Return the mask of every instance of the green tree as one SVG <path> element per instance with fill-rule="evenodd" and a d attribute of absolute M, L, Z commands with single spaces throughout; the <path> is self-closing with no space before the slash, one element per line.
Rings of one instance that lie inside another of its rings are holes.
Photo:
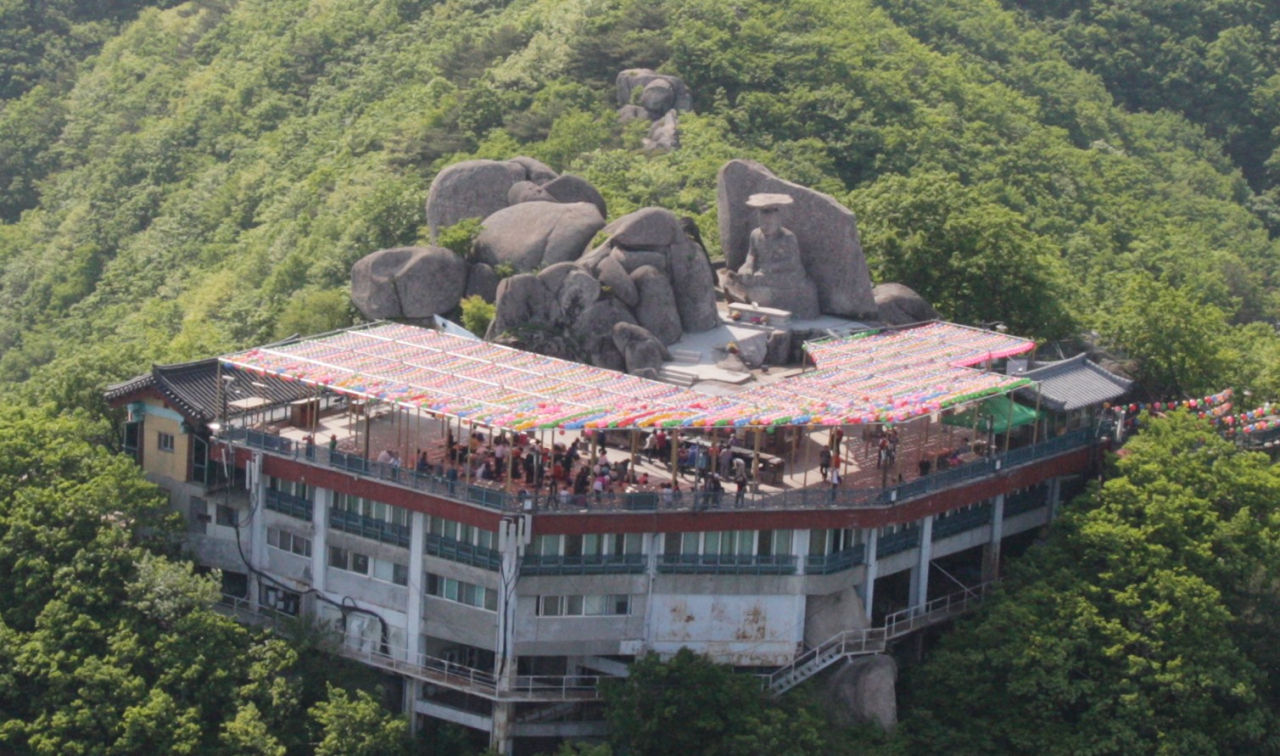
<path fill-rule="evenodd" d="M 327 701 L 318 702 L 309 713 L 320 728 L 319 739 L 314 752 L 316 756 L 390 756 L 407 751 L 407 723 L 402 719 L 388 714 L 374 697 L 361 690 L 353 697 L 341 689 L 330 687 Z"/>
<path fill-rule="evenodd" d="M 1204 424 L 1180 412 L 1169 419 L 1150 422 L 1115 467 L 1113 478 L 1075 503 L 1055 525 L 1048 542 L 1014 565 L 1005 590 L 949 636 L 909 682 L 909 716 L 901 727 L 914 753 L 1191 754 L 1266 753 L 1277 735 L 1276 692 L 1267 672 L 1275 664 L 1277 593 L 1270 577 L 1280 553 L 1277 504 L 1280 500 L 1280 476 L 1265 456 L 1240 451 Z"/>
<path fill-rule="evenodd" d="M 483 338 L 494 317 L 496 310 L 494 305 L 487 302 L 480 295 L 473 295 L 462 300 L 461 305 L 463 326 L 472 333 Z"/>
<path fill-rule="evenodd" d="M 1228 331 L 1222 310 L 1198 300 L 1193 293 L 1175 288 L 1144 273 L 1126 276 L 1113 306 L 1098 315 L 1097 329 L 1106 342 L 1137 362 L 1139 382 L 1155 395 L 1192 396 L 1218 390 L 1224 386 L 1215 386 L 1227 373 L 1228 367 L 1223 361 L 1222 350 Z"/>

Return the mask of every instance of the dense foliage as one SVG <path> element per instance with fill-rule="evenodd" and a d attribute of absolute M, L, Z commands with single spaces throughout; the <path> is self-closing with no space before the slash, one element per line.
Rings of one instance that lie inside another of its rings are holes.
<path fill-rule="evenodd" d="M 1200 422 L 1182 414 L 1152 424 L 1130 444 L 1108 480 L 1070 508 L 1045 542 L 1014 566 L 1003 593 L 949 635 L 911 682 L 910 718 L 902 726 L 910 752 L 970 754 L 1012 753 L 1137 755 L 1274 753 L 1280 745 L 1280 682 L 1276 678 L 1280 632 L 1280 597 L 1274 577 L 1280 562 L 1280 474 L 1265 455 L 1240 451 Z"/>
<path fill-rule="evenodd" d="M 1272 332 L 1242 325 L 1280 318 L 1276 289 L 1277 242 L 1266 231 L 1268 184 L 1257 164 L 1265 132 L 1275 79 L 1272 10 L 1224 0 L 1203 13 L 1080 1 L 1006 10 L 991 0 L 744 1 L 727 14 L 721 1 L 521 0 L 512 3 L 339 0 L 329 4 L 247 1 L 195 2 L 167 9 L 123 4 L 109 18 L 137 17 L 93 55 L 67 66 L 51 42 L 11 43 L 26 75 L 0 98 L 0 171 L 13 188 L 0 232 L 0 385 L 23 385 L 26 396 L 74 405 L 90 400 L 96 387 L 153 361 L 178 361 L 353 319 L 342 298 L 350 264 L 374 249 L 414 242 L 424 236 L 422 204 L 432 175 L 452 160 L 529 154 L 589 178 L 604 192 L 614 216 L 654 203 L 694 216 L 713 255 L 718 253 L 714 185 L 717 168 L 735 156 L 761 160 L 782 176 L 831 192 L 859 213 L 874 275 L 916 287 L 953 319 L 1004 322 L 1033 336 L 1058 337 L 1096 329 L 1119 351 L 1141 350 L 1152 334 L 1105 327 L 1112 314 L 1141 305 L 1129 281 L 1148 278 L 1204 308 L 1214 338 L 1203 372 L 1171 376 L 1151 370 L 1157 392 L 1254 385 L 1257 397 L 1277 393 Z M 649 157 L 638 149 L 639 131 L 615 124 L 611 81 L 619 69 L 652 66 L 683 76 L 695 94 L 697 113 L 683 117 L 681 149 Z M 1229 77 L 1243 65 L 1240 96 L 1216 91 L 1219 79 L 1194 77 L 1193 58 Z M 1124 72 L 1135 66 L 1164 82 L 1153 90 Z M 1155 36 L 1125 36 L 1136 12 Z M 1177 44 L 1189 51 L 1176 60 L 1151 53 Z M 1186 96 L 1158 110 L 1165 90 Z"/>
<path fill-rule="evenodd" d="M 132 754 L 309 754 L 362 752 L 386 754 L 409 751 L 405 721 L 392 718 L 363 692 L 352 701 L 342 687 L 325 689 L 326 679 L 339 680 L 345 664 L 317 664 L 318 651 L 247 628 L 211 609 L 221 592 L 216 577 L 198 574 L 175 550 L 177 532 L 165 496 L 145 479 L 130 459 L 107 452 L 102 443 L 108 428 L 81 415 L 56 417 L 46 411 L 0 408 L 0 753 L 37 756 Z M 366 673 L 353 668 L 344 681 L 368 686 Z M 353 750 L 334 750 L 334 740 L 346 742 Z"/>

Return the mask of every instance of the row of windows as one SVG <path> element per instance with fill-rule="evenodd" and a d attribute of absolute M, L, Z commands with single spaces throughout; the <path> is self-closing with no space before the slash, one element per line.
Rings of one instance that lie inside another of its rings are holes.
<path fill-rule="evenodd" d="M 408 585 L 408 566 L 400 563 L 374 558 L 364 554 L 330 545 L 328 563 L 330 567 L 366 576 L 371 576 L 376 579 L 404 586 Z"/>
<path fill-rule="evenodd" d="M 814 555 L 828 555 L 842 552 L 863 543 L 863 537 L 861 529 L 849 529 L 815 529 L 810 532 L 809 554 Z"/>
<path fill-rule="evenodd" d="M 305 483 L 269 476 L 267 483 L 268 489 L 291 495 L 304 500 L 311 501 L 314 490 Z"/>
<path fill-rule="evenodd" d="M 426 593 L 431 596 L 467 605 L 492 611 L 496 611 L 497 605 L 497 590 L 433 574 L 426 573 Z"/>
<path fill-rule="evenodd" d="M 534 536 L 531 553 L 541 556 L 600 556 L 642 553 L 643 535 L 638 533 L 618 534 L 555 535 Z"/>
<path fill-rule="evenodd" d="M 631 598 L 627 595 L 557 595 L 553 596 L 540 596 L 538 606 L 538 615 L 547 617 L 598 616 L 625 616 L 630 614 Z"/>
<path fill-rule="evenodd" d="M 333 502 L 333 508 L 355 514 L 359 514 L 372 519 L 388 522 L 403 527 L 409 527 L 410 513 L 407 509 L 349 494 L 335 492 Z"/>
<path fill-rule="evenodd" d="M 267 528 L 267 539 L 268 545 L 301 556 L 308 557 L 312 556 L 312 544 L 310 540 L 287 531 L 274 528 Z"/>
<path fill-rule="evenodd" d="M 664 540 L 664 554 L 697 555 L 782 556 L 792 554 L 792 530 L 740 530 L 736 531 L 722 531 L 667 533 Z"/>
<path fill-rule="evenodd" d="M 476 527 L 438 516 L 427 516 L 427 531 L 432 534 L 441 537 L 495 551 L 497 547 L 497 536 L 496 532 Z"/>

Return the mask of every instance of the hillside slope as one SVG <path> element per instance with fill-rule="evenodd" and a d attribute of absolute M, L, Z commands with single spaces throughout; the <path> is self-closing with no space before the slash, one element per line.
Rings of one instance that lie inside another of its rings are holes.
<path fill-rule="evenodd" d="M 1240 324 L 1276 319 L 1276 244 L 1253 211 L 1255 196 L 1241 171 L 1199 127 L 1172 113 L 1131 114 L 1115 104 L 1103 78 L 1083 71 L 1050 35 L 992 0 L 741 2 L 610 0 L 415 3 L 408 0 L 206 1 L 144 11 L 74 75 L 64 94 L 37 88 L 7 102 L 0 124 L 0 154 L 22 154 L 19 175 L 40 176 L 34 206 L 0 230 L 0 384 L 64 405 L 91 403 L 100 385 L 147 364 L 207 355 L 292 331 L 341 326 L 354 317 L 342 293 L 351 263 L 374 249 L 414 242 L 425 231 L 422 203 L 434 172 L 457 159 L 528 154 L 586 177 L 604 192 L 613 216 L 653 203 L 695 216 L 715 255 L 715 172 L 730 157 L 755 158 L 781 175 L 840 196 L 858 214 L 875 276 L 914 285 L 951 318 L 1004 321 L 1019 330 L 1050 338 L 1092 327 L 1137 350 L 1161 328 L 1147 303 L 1165 298 L 1200 314 L 1187 344 L 1197 368 L 1161 377 L 1169 390 L 1199 391 L 1225 381 L 1273 388 L 1271 329 Z M 685 78 L 694 93 L 696 115 L 682 119 L 682 149 L 651 158 L 638 151 L 639 134 L 614 124 L 611 82 L 618 69 L 656 66 Z M 1126 330 L 1113 327 L 1116 313 L 1132 315 Z"/>

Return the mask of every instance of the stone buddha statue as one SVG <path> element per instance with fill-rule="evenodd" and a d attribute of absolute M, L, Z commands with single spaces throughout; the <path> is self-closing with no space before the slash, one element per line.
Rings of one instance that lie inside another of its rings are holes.
<path fill-rule="evenodd" d="M 781 209 L 793 201 L 790 196 L 782 194 L 755 194 L 748 199 L 747 205 L 758 210 L 758 226 L 750 235 L 748 251 L 743 265 L 736 271 L 727 276 L 726 287 L 735 296 L 761 306 L 789 311 L 796 319 L 813 319 L 820 314 L 817 288 L 804 267 L 797 238 L 792 232 L 782 226 Z"/>

